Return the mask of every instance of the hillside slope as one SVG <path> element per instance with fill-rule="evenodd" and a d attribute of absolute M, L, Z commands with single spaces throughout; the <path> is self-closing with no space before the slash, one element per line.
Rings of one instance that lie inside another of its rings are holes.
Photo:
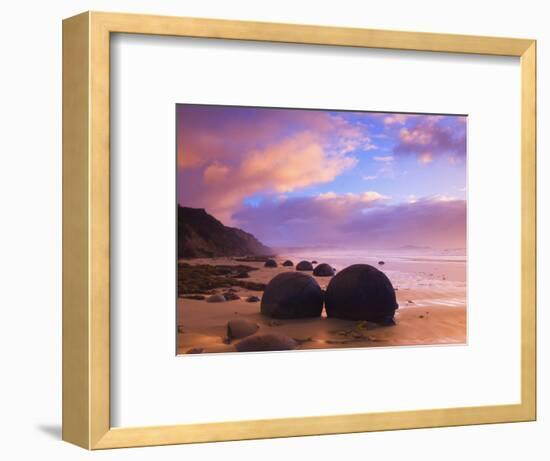
<path fill-rule="evenodd" d="M 263 255 L 270 254 L 272 250 L 260 242 L 252 235 L 240 229 L 226 226 L 202 209 L 178 206 L 178 257 L 201 257 L 234 256 Z"/>

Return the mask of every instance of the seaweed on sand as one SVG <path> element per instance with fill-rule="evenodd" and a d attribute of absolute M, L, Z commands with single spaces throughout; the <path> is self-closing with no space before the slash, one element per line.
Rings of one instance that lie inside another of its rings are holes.
<path fill-rule="evenodd" d="M 193 265 L 179 261 L 178 266 L 178 296 L 189 294 L 213 294 L 217 288 L 228 288 L 237 286 L 248 290 L 261 291 L 265 289 L 266 284 L 257 282 L 247 281 L 238 278 L 244 273 L 248 273 L 258 269 L 254 267 L 243 265 L 211 265 L 205 264 Z"/>

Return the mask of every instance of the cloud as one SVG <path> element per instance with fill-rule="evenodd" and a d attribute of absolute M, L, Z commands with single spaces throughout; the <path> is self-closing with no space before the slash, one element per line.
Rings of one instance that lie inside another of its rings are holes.
<path fill-rule="evenodd" d="M 414 118 L 411 123 L 399 129 L 398 142 L 393 151 L 395 156 L 415 155 L 420 164 L 428 164 L 441 157 L 446 157 L 450 163 L 457 163 L 465 158 L 466 154 L 466 117 L 460 116 L 427 116 Z"/>
<path fill-rule="evenodd" d="M 376 175 L 366 175 L 361 178 L 366 181 L 371 181 L 377 179 L 378 176 Z"/>
<path fill-rule="evenodd" d="M 211 184 L 216 183 L 226 178 L 229 172 L 230 172 L 230 168 L 227 166 L 215 161 L 206 168 L 203 174 L 205 184 Z"/>
<path fill-rule="evenodd" d="M 387 125 L 392 125 L 396 124 L 403 125 L 410 117 L 410 115 L 406 114 L 391 114 L 391 115 L 384 117 L 384 124 Z"/>
<path fill-rule="evenodd" d="M 314 198 L 317 200 L 325 200 L 330 201 L 334 204 L 342 205 L 346 206 L 360 204 L 365 204 L 382 200 L 387 200 L 392 197 L 385 196 L 375 191 L 367 191 L 360 194 L 353 193 L 337 194 L 333 192 L 321 193 Z"/>
<path fill-rule="evenodd" d="M 412 197 L 408 203 L 388 204 L 388 198 L 376 192 L 368 192 L 361 194 L 338 194 L 330 192 L 314 197 L 300 197 L 288 198 L 283 201 L 266 201 L 255 207 L 245 206 L 235 214 L 235 221 L 267 244 L 275 246 L 314 246 L 328 245 L 344 247 L 370 248 L 395 247 L 403 245 L 414 245 L 431 246 L 435 248 L 465 248 L 466 228 L 466 202 L 442 196 L 420 198 Z"/>
<path fill-rule="evenodd" d="M 264 149 L 251 152 L 243 161 L 239 167 L 236 178 L 245 181 L 238 184 L 240 191 L 247 189 L 270 190 L 281 193 L 289 192 L 309 185 L 331 181 L 342 172 L 356 165 L 358 159 L 339 153 L 332 155 L 327 154 L 321 140 L 314 134 L 310 132 L 302 132 Z M 250 194 L 238 194 L 245 196 Z"/>
<path fill-rule="evenodd" d="M 422 153 L 418 155 L 418 162 L 422 164 L 427 164 L 432 162 L 433 160 L 433 156 L 431 152 L 425 151 L 427 152 L 422 152 Z"/>
<path fill-rule="evenodd" d="M 270 110 L 251 108 L 232 108 L 178 105 L 178 200 L 180 204 L 205 208 L 223 222 L 232 225 L 232 213 L 238 208 L 244 199 L 258 193 L 267 194 L 284 194 L 314 185 L 328 183 L 357 164 L 358 160 L 353 154 L 356 149 L 368 148 L 371 142 L 363 127 L 359 127 L 340 116 L 320 111 Z"/>
<path fill-rule="evenodd" d="M 431 197 L 429 198 L 414 199 L 408 203 L 403 203 L 385 207 L 377 207 L 350 221 L 340 229 L 346 236 L 346 240 L 350 242 L 357 242 L 361 239 L 369 245 L 377 247 L 410 245 L 429 246 L 436 248 L 466 248 L 466 201 L 439 197 Z"/>
<path fill-rule="evenodd" d="M 374 155 L 373 160 L 380 162 L 391 162 L 395 159 L 394 158 L 393 156 L 375 156 Z"/>

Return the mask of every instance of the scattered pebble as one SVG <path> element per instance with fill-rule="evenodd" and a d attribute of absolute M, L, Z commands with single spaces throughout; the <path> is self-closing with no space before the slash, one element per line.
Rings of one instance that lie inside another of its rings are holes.
<path fill-rule="evenodd" d="M 282 334 L 266 334 L 264 335 L 253 335 L 246 338 L 236 344 L 237 351 L 242 352 L 269 351 L 274 351 L 291 350 L 297 348 L 297 343 L 294 339 Z"/>
<path fill-rule="evenodd" d="M 204 348 L 198 347 L 194 348 L 192 348 L 186 351 L 186 354 L 199 354 L 203 352 L 204 350 Z"/>
<path fill-rule="evenodd" d="M 311 262 L 305 260 L 300 262 L 296 265 L 296 270 L 301 271 L 313 271 L 313 267 Z"/>
<path fill-rule="evenodd" d="M 230 340 L 233 339 L 239 339 L 247 337 L 252 335 L 258 331 L 259 327 L 256 323 L 250 321 L 245 319 L 235 319 L 229 321 L 227 325 L 227 336 Z"/>
<path fill-rule="evenodd" d="M 184 296 L 179 296 L 184 299 L 199 300 L 204 300 L 206 297 L 203 295 L 182 295 Z"/>
<path fill-rule="evenodd" d="M 299 345 L 309 342 L 312 342 L 313 340 L 313 338 L 309 337 L 301 339 L 297 338 L 293 338 L 297 343 Z"/>
<path fill-rule="evenodd" d="M 255 302 L 259 302 L 260 300 L 261 299 L 257 296 L 248 296 L 250 297 L 246 298 L 246 302 L 251 302 L 249 303 Z"/>
<path fill-rule="evenodd" d="M 233 292 L 226 292 L 222 294 L 227 301 L 238 300 L 241 298 L 238 295 Z"/>
<path fill-rule="evenodd" d="M 226 302 L 226 299 L 223 295 L 219 294 L 214 294 L 216 295 L 212 295 L 207 298 L 206 297 L 206 302 L 213 303 L 217 303 Z"/>
<path fill-rule="evenodd" d="M 278 266 L 276 261 L 273 259 L 269 259 L 264 263 L 264 267 L 269 268 L 276 268 Z"/>

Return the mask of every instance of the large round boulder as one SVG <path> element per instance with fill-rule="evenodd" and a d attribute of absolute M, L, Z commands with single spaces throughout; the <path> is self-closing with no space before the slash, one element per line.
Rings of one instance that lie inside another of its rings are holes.
<path fill-rule="evenodd" d="M 255 335 L 247 337 L 235 345 L 238 352 L 278 351 L 289 350 L 297 348 L 297 343 L 294 339 L 283 334 L 275 333 L 276 334 Z"/>
<path fill-rule="evenodd" d="M 288 260 L 284 261 L 282 265 L 287 267 L 291 267 L 295 265 L 294 264 L 291 260 Z"/>
<path fill-rule="evenodd" d="M 312 277 L 306 274 L 295 272 L 286 272 L 277 275 L 269 282 L 265 289 L 261 302 L 261 313 L 273 318 L 286 319 L 317 317 L 321 315 L 323 304 L 323 293 L 317 281 Z"/>
<path fill-rule="evenodd" d="M 333 276 L 334 274 L 334 270 L 330 265 L 325 263 L 320 263 L 322 264 L 317 265 L 313 271 L 313 275 L 318 276 Z"/>
<path fill-rule="evenodd" d="M 277 262 L 273 259 L 269 259 L 265 262 L 264 267 L 270 268 L 274 268 L 277 267 Z"/>
<path fill-rule="evenodd" d="M 313 271 L 313 267 L 311 263 L 312 262 L 306 261 L 305 260 L 300 262 L 296 265 L 296 270 L 301 271 Z"/>
<path fill-rule="evenodd" d="M 367 264 L 356 264 L 343 269 L 330 280 L 325 295 L 325 306 L 328 317 L 352 320 L 364 320 L 386 325 L 394 324 L 394 312 L 398 307 L 394 289 L 388 277 L 381 271 Z"/>

